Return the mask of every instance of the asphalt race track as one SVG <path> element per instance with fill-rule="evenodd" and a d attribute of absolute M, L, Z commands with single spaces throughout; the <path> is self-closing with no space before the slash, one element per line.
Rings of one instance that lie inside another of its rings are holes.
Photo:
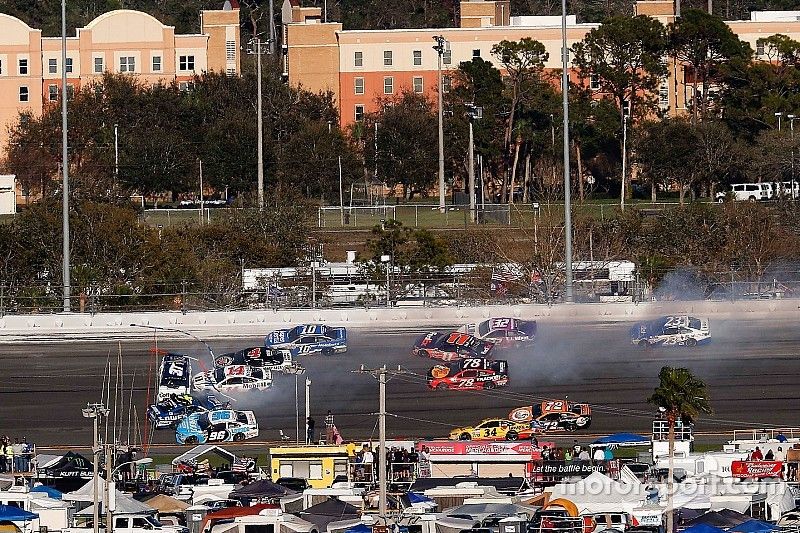
<path fill-rule="evenodd" d="M 799 426 L 800 372 L 800 329 L 792 319 L 750 320 L 737 321 L 711 320 L 713 344 L 694 348 L 640 348 L 628 344 L 628 323 L 565 324 L 540 320 L 538 338 L 532 349 L 494 354 L 496 358 L 509 360 L 511 383 L 508 388 L 479 392 L 429 391 L 421 377 L 433 363 L 410 355 L 410 348 L 419 333 L 404 331 L 373 333 L 363 329 L 349 329 L 349 353 L 336 356 L 300 357 L 308 372 L 299 378 L 300 413 L 302 417 L 305 377 L 311 378 L 311 412 L 319 427 L 327 410 L 331 409 L 344 438 L 377 438 L 378 382 L 371 375 L 354 373 L 360 365 L 402 367 L 407 373 L 392 376 L 387 386 L 388 435 L 395 438 L 445 436 L 453 426 L 472 423 L 489 416 L 504 416 L 511 408 L 547 398 L 564 398 L 593 404 L 594 415 L 590 433 L 626 431 L 649 432 L 653 409 L 644 401 L 656 384 L 658 371 L 664 365 L 687 366 L 709 384 L 714 413 L 697 423 L 697 432 L 720 432 L 749 427 Z M 129 415 L 139 419 L 138 431 L 132 422 L 131 434 L 144 433 L 143 421 L 148 395 L 148 377 L 152 384 L 158 366 L 149 343 L 136 342 L 0 346 L 0 434 L 27 438 L 40 446 L 85 445 L 91 442 L 90 421 L 82 417 L 81 410 L 89 402 L 100 401 L 104 370 L 110 358 L 114 366 L 121 347 L 125 389 L 119 393 L 118 434 L 127 440 Z M 295 377 L 276 374 L 275 385 L 270 391 L 245 393 L 236 399 L 235 408 L 255 410 L 261 427 L 260 440 L 278 440 L 278 430 L 295 437 Z M 198 358 L 193 373 L 209 365 L 209 355 L 201 343 L 191 340 L 159 343 L 159 348 L 188 353 Z M 212 342 L 215 354 L 261 344 L 262 337 Z M 160 429 L 152 439 L 152 443 L 174 444 L 172 431 Z"/>

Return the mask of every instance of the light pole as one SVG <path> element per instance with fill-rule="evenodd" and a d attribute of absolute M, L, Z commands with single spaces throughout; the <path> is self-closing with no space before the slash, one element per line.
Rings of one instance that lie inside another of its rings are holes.
<path fill-rule="evenodd" d="M 470 103 L 466 105 L 467 109 L 467 114 L 469 118 L 469 179 L 470 201 L 470 207 L 471 219 L 473 223 L 477 220 L 475 180 L 474 157 L 474 145 L 473 124 L 474 120 L 481 119 L 482 117 L 483 108 Z"/>
<path fill-rule="evenodd" d="M 306 378 L 305 383 L 305 407 L 306 433 L 306 444 L 313 444 L 313 435 L 310 435 L 309 427 L 310 411 L 310 389 L 312 382 L 311 378 Z"/>
<path fill-rule="evenodd" d="M 563 117 L 563 143 L 564 195 L 565 239 L 565 301 L 569 303 L 573 302 L 572 242 L 571 201 L 571 190 L 569 144 L 569 83 L 568 60 L 566 17 L 566 0 L 562 0 L 562 22 L 561 26 L 562 48 L 562 95 Z"/>
<path fill-rule="evenodd" d="M 622 185 L 620 203 L 621 210 L 624 211 L 625 207 L 625 191 L 627 167 L 627 126 L 628 116 L 623 110 L 623 142 L 622 165 Z"/>
<path fill-rule="evenodd" d="M 444 52 L 449 49 L 449 42 L 441 35 L 432 37 L 437 43 L 433 48 L 438 54 L 437 66 L 438 86 L 438 146 L 439 158 L 438 162 L 439 166 L 438 170 L 439 174 L 439 206 L 440 212 L 445 213 L 445 201 L 444 158 L 443 121 L 443 106 L 442 83 L 442 60 Z"/>
<path fill-rule="evenodd" d="M 792 187 L 793 189 L 792 194 L 794 194 L 795 168 L 795 159 L 794 155 L 795 151 L 794 140 L 794 120 L 799 117 L 793 114 L 788 114 L 787 117 L 790 121 L 791 143 L 791 175 Z"/>
<path fill-rule="evenodd" d="M 99 439 L 99 424 L 101 416 L 108 416 L 109 410 L 101 403 L 87 404 L 87 408 L 81 410 L 84 418 L 93 418 L 93 424 L 93 501 L 94 505 L 93 514 L 93 533 L 99 533 L 99 501 L 98 494 L 99 488 L 98 486 L 99 474 L 98 453 L 100 452 Z"/>
<path fill-rule="evenodd" d="M 115 190 L 118 183 L 119 157 L 118 134 L 118 124 L 114 124 L 114 151 L 115 157 L 114 180 L 114 184 Z"/>
<path fill-rule="evenodd" d="M 777 123 L 778 131 L 781 131 L 781 117 L 783 116 L 783 112 L 775 112 L 774 115 L 775 115 L 777 119 Z"/>
<path fill-rule="evenodd" d="M 264 204 L 264 172 L 263 149 L 263 129 L 262 82 L 262 62 L 261 58 L 262 54 L 262 41 L 259 36 L 255 36 L 251 41 L 251 46 L 255 44 L 255 49 L 251 48 L 248 52 L 257 55 L 257 155 L 257 168 L 258 208 L 263 210 Z"/>
<path fill-rule="evenodd" d="M 71 308 L 70 301 L 70 252 L 69 229 L 69 181 L 68 158 L 68 145 L 67 130 L 68 126 L 67 115 L 67 83 L 66 62 L 67 58 L 66 39 L 66 0 L 61 0 L 61 13 L 62 33 L 61 37 L 62 45 L 62 60 L 61 65 L 62 77 L 61 90 L 62 112 L 62 227 L 63 241 L 62 256 L 63 312 L 69 312 Z"/>

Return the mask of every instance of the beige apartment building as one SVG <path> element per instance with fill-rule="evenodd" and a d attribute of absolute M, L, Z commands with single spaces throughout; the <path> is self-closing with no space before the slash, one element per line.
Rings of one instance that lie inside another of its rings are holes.
<path fill-rule="evenodd" d="M 149 84 L 178 82 L 181 87 L 187 87 L 195 75 L 206 71 L 223 72 L 233 76 L 240 73 L 240 29 L 238 4 L 228 1 L 221 10 L 205 10 L 200 13 L 201 33 L 194 35 L 177 35 L 174 28 L 143 12 L 128 10 L 116 10 L 101 15 L 82 28 L 77 28 L 75 36 L 67 36 L 67 63 L 62 64 L 61 37 L 42 37 L 41 30 L 32 28 L 17 18 L 0 13 L 0 159 L 8 138 L 8 128 L 15 123 L 20 113 L 28 110 L 39 115 L 46 105 L 57 102 L 61 89 L 62 68 L 66 69 L 69 87 L 75 89 L 109 72 L 134 76 Z"/>
<path fill-rule="evenodd" d="M 542 42 L 550 55 L 545 68 L 559 70 L 561 58 L 561 16 L 512 16 L 508 0 L 462 0 L 460 26 L 455 28 L 378 30 L 344 30 L 338 22 L 323 23 L 319 8 L 303 8 L 297 0 L 285 0 L 282 12 L 284 39 L 284 74 L 292 86 L 300 86 L 312 91 L 331 91 L 335 94 L 343 127 L 360 120 L 365 114 L 376 110 L 379 100 L 410 90 L 436 98 L 438 53 L 433 49 L 435 36 L 443 36 L 449 44 L 442 57 L 443 83 L 445 91 L 450 81 L 449 70 L 456 69 L 461 62 L 480 57 L 501 68 L 491 51 L 493 45 L 503 40 L 517 40 L 528 37 Z M 756 46 L 757 39 L 779 33 L 800 40 L 800 12 L 753 12 L 750 20 L 729 22 L 730 28 L 756 51 L 756 59 L 765 59 L 764 51 Z M 684 82 L 683 69 L 673 61 L 659 91 L 659 104 L 664 112 L 674 115 L 686 112 L 686 103 L 692 100 L 692 85 Z M 636 3 L 636 14 L 651 16 L 666 24 L 674 21 L 674 3 L 670 0 L 644 0 Z M 567 46 L 573 46 L 598 24 L 578 23 L 574 14 L 567 17 Z"/>

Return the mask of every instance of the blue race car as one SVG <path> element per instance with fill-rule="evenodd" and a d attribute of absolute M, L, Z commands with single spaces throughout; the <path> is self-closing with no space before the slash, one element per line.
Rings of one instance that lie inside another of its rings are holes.
<path fill-rule="evenodd" d="M 238 442 L 257 437 L 259 433 L 258 425 L 253 411 L 237 411 L 226 409 L 189 414 L 178 425 L 175 433 L 176 443 L 181 444 L 201 444 L 209 442 L 221 442 L 234 441 Z"/>
<path fill-rule="evenodd" d="M 265 337 L 265 346 L 269 348 L 289 349 L 293 356 L 302 355 L 312 355 L 316 353 L 321 353 L 325 355 L 347 352 L 347 333 L 345 327 L 331 327 L 321 324 L 307 324 L 296 326 L 290 329 L 279 330 L 272 332 Z"/>
<path fill-rule="evenodd" d="M 148 409 L 148 418 L 153 425 L 154 429 L 176 428 L 182 419 L 188 415 L 195 413 L 208 411 L 221 408 L 223 406 L 215 396 L 210 395 L 204 400 L 198 399 L 186 394 L 182 395 L 173 395 L 153 405 L 150 405 Z"/>
<path fill-rule="evenodd" d="M 692 347 L 710 342 L 711 337 L 708 319 L 682 315 L 684 316 L 666 316 L 647 322 L 641 322 L 634 325 L 630 330 L 631 343 L 642 347 L 657 346 L 685 346 Z"/>

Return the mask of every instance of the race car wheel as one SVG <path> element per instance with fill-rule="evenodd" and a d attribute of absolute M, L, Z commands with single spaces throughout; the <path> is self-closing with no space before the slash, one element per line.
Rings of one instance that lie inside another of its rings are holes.
<path fill-rule="evenodd" d="M 198 441 L 197 437 L 193 436 L 190 436 L 186 438 L 184 442 L 186 444 L 196 444 Z"/>
<path fill-rule="evenodd" d="M 519 436 L 517 432 L 515 431 L 509 431 L 506 435 L 506 440 L 510 441 L 514 441 L 518 440 Z"/>
<path fill-rule="evenodd" d="M 447 390 L 448 388 L 448 387 L 445 383 L 441 383 L 437 385 L 436 389 L 439 390 Z"/>
<path fill-rule="evenodd" d="M 322 354 L 328 356 L 332 355 L 334 353 L 332 349 L 330 348 L 326 348 L 322 350 Z"/>
<path fill-rule="evenodd" d="M 686 346 L 689 347 L 695 347 L 697 344 L 697 340 L 693 338 L 690 338 L 686 340 Z"/>
<path fill-rule="evenodd" d="M 245 436 L 241 433 L 235 434 L 233 440 L 239 442 L 243 441 Z"/>
<path fill-rule="evenodd" d="M 459 440 L 463 441 L 467 441 L 471 440 L 471 436 L 469 433 L 465 432 L 459 435 Z"/>
<path fill-rule="evenodd" d="M 645 340 L 643 340 L 638 343 L 639 348 L 648 349 L 650 346 L 649 342 Z"/>

